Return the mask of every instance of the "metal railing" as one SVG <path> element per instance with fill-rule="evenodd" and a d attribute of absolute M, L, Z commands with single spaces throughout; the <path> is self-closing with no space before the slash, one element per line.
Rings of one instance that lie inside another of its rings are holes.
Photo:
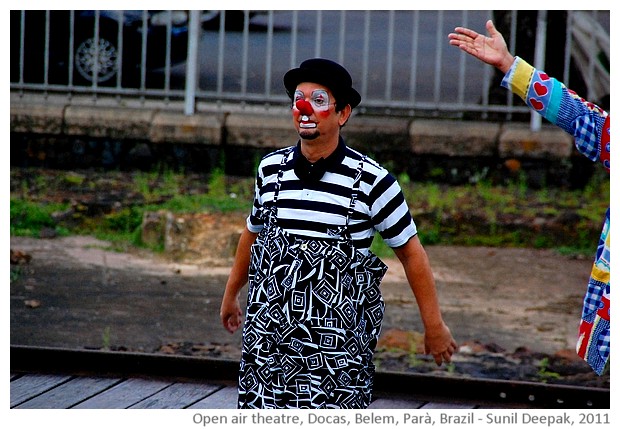
<path fill-rule="evenodd" d="M 528 11 L 505 11 L 500 15 L 491 11 L 316 11 L 174 11 L 11 11 L 11 90 L 13 94 L 64 95 L 70 104 L 81 93 L 94 103 L 111 97 L 118 104 L 156 102 L 164 108 L 183 109 L 187 115 L 201 110 L 205 105 L 243 108 L 251 105 L 284 107 L 288 102 L 281 81 L 283 74 L 306 58 L 322 56 L 341 62 L 351 73 L 356 87 L 362 95 L 361 112 L 446 117 L 474 115 L 483 119 L 492 113 L 508 118 L 529 110 L 505 94 L 499 100 L 492 97 L 493 88 L 499 86 L 493 69 L 447 45 L 447 34 L 457 25 L 473 27 L 483 33 L 486 19 L 503 19 L 505 37 L 511 51 L 519 55 L 524 32 L 537 35 L 529 41 L 537 49 L 533 58 L 545 58 L 544 43 L 546 37 L 547 12 L 543 11 L 529 25 L 524 16 Z M 564 11 L 563 72 L 558 78 L 571 83 L 570 63 L 575 63 L 586 84 L 584 97 L 609 95 L 609 11 L 587 12 Z M 542 61 L 533 65 L 544 68 L 548 65 Z"/>

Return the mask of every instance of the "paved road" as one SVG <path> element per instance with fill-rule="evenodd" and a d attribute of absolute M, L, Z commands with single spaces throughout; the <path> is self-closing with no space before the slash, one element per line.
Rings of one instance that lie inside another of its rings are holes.
<path fill-rule="evenodd" d="M 371 11 L 369 23 L 371 36 L 368 42 L 368 88 L 361 88 L 363 66 L 364 34 L 366 16 L 364 11 L 347 11 L 344 20 L 341 11 L 298 11 L 298 31 L 294 43 L 292 29 L 293 13 L 289 11 L 276 11 L 273 15 L 274 30 L 271 48 L 272 56 L 271 63 L 266 62 L 270 44 L 267 14 L 253 17 L 249 40 L 247 91 L 251 93 L 265 92 L 267 86 L 278 90 L 282 88 L 281 77 L 288 69 L 309 57 L 322 56 L 342 61 L 351 72 L 365 99 L 375 97 L 383 97 L 389 90 L 396 99 L 409 99 L 412 89 L 409 84 L 412 71 L 412 57 L 417 59 L 415 73 L 422 78 L 414 89 L 417 100 L 433 101 L 436 88 L 442 99 L 454 99 L 458 89 L 458 67 L 462 55 L 447 43 L 447 35 L 455 26 L 465 24 L 482 29 L 490 11 L 397 11 L 394 15 L 393 54 L 390 74 L 388 66 L 389 48 L 388 44 L 390 15 L 388 11 Z M 223 90 L 239 90 L 242 80 L 243 32 L 228 31 L 223 41 Z M 218 64 L 220 40 L 217 30 L 203 31 L 200 50 L 200 89 L 217 91 Z M 470 60 L 467 64 L 465 100 L 476 100 L 481 94 L 483 65 Z M 341 28 L 345 29 L 344 33 L 346 42 L 344 53 L 340 53 Z M 266 80 L 265 75 L 270 69 L 272 78 Z M 412 54 L 414 42 L 417 46 L 416 54 Z M 295 50 L 291 56 L 292 45 Z"/>
<path fill-rule="evenodd" d="M 226 263 L 220 266 L 172 263 L 156 259 L 105 251 L 105 243 L 86 237 L 70 237 L 45 240 L 11 236 L 11 249 L 23 251 L 32 256 L 31 262 L 22 268 L 10 286 L 11 344 L 82 348 L 99 348 L 106 345 L 150 352 L 166 344 L 183 342 L 216 344 L 223 353 L 239 354 L 240 332 L 232 336 L 221 327 L 219 320 L 219 304 L 229 269 Z M 511 352 L 521 345 L 531 350 L 549 353 L 574 347 L 582 297 L 591 262 L 559 256 L 550 250 L 428 246 L 427 251 L 433 267 L 445 319 L 459 343 L 478 341 L 484 344 L 493 343 Z M 390 268 L 382 286 L 386 309 L 383 334 L 393 329 L 408 332 L 422 332 L 418 311 L 400 266 L 395 259 L 386 261 Z"/>

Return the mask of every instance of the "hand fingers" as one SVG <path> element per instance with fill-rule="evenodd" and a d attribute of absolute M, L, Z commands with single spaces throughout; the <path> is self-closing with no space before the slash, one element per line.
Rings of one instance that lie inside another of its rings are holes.
<path fill-rule="evenodd" d="M 452 353 L 448 351 L 443 351 L 445 352 L 434 354 L 433 353 L 433 357 L 435 361 L 438 366 L 441 366 L 443 362 L 450 363 L 451 359 Z"/>
<path fill-rule="evenodd" d="M 461 36 L 461 40 L 465 40 L 467 38 L 474 39 L 478 37 L 479 33 L 471 29 L 463 27 L 456 27 L 453 34 L 455 33 L 456 35 Z"/>
<path fill-rule="evenodd" d="M 436 354 L 433 355 L 433 357 L 437 365 L 437 366 L 441 366 L 443 362 L 450 363 L 451 359 L 452 353 L 448 352 L 449 351 L 444 351 L 444 352 Z"/>
<path fill-rule="evenodd" d="M 240 327 L 241 323 L 240 315 L 236 314 L 232 314 L 232 315 L 221 316 L 223 326 L 228 332 L 233 333 Z"/>
<path fill-rule="evenodd" d="M 486 24 L 486 28 L 488 33 L 491 37 L 498 32 L 492 21 L 493 20 L 488 20 Z"/>
<path fill-rule="evenodd" d="M 443 352 L 433 353 L 433 357 L 437 365 L 440 366 L 443 362 L 450 363 L 452 355 L 458 350 L 458 346 L 454 340 L 452 340 L 449 346 Z M 426 349 L 426 353 L 430 353 L 428 349 Z"/>
<path fill-rule="evenodd" d="M 467 52 L 474 50 L 474 45 L 475 36 L 469 36 L 461 34 L 450 33 L 448 36 L 450 45 L 455 46 Z"/>
<path fill-rule="evenodd" d="M 230 317 L 225 323 L 225 327 L 231 334 L 233 333 L 239 328 L 240 324 L 237 318 L 235 317 Z"/>

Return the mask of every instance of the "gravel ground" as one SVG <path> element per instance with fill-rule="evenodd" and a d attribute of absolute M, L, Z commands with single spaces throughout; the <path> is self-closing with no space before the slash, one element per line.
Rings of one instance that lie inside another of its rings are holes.
<path fill-rule="evenodd" d="M 427 251 L 433 266 L 444 317 L 461 347 L 452 364 L 438 369 L 427 356 L 420 353 L 421 326 L 416 305 L 397 260 L 386 259 L 390 268 L 382 286 L 386 307 L 385 322 L 375 358 L 379 370 L 435 372 L 450 376 L 542 381 L 554 383 L 609 387 L 609 373 L 599 378 L 575 354 L 574 347 L 583 293 L 591 262 L 560 256 L 549 250 L 438 246 L 428 246 Z M 219 305 L 229 268 L 228 261 L 204 263 L 180 263 L 146 253 L 117 253 L 107 250 L 107 243 L 88 237 L 72 237 L 41 239 L 11 237 L 10 344 L 59 347 L 120 350 L 216 356 L 234 359 L 239 357 L 240 332 L 229 335 L 219 324 Z"/>

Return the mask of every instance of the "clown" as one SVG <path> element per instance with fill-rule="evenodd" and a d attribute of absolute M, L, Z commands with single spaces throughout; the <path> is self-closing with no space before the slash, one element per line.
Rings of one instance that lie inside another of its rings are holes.
<path fill-rule="evenodd" d="M 537 70 L 521 58 L 513 56 L 508 50 L 504 38 L 497 30 L 490 19 L 486 24 L 489 38 L 468 28 L 457 27 L 454 33 L 449 33 L 449 43 L 486 63 L 496 67 L 505 74 L 501 85 L 517 94 L 532 109 L 554 124 L 574 136 L 575 146 L 580 153 L 592 161 L 602 164 L 604 168 L 610 171 L 610 117 L 608 113 L 596 105 L 585 100 L 556 79 L 549 76 L 541 70 Z M 610 214 L 609 208 L 605 217 L 584 300 L 576 347 L 577 354 L 585 360 L 598 375 L 602 374 L 607 366 L 610 353 Z"/>
<path fill-rule="evenodd" d="M 238 296 L 243 286 L 249 281 L 248 300 L 243 327 L 243 342 L 239 381 L 239 408 L 367 408 L 371 401 L 374 375 L 373 354 L 381 328 L 385 306 L 379 285 L 388 267 L 368 249 L 377 231 L 400 259 L 417 302 L 425 329 L 425 348 L 439 365 L 450 361 L 457 345 L 442 318 L 430 265 L 401 190 L 394 177 L 373 160 L 347 146 L 339 133 L 362 98 L 352 86 L 351 76 L 341 65 L 326 59 L 309 59 L 285 74 L 284 85 L 290 98 L 293 124 L 299 136 L 297 144 L 269 154 L 262 159 L 257 172 L 254 205 L 240 239 L 235 259 L 222 301 L 221 316 L 223 326 L 232 333 L 243 325 Z"/>

